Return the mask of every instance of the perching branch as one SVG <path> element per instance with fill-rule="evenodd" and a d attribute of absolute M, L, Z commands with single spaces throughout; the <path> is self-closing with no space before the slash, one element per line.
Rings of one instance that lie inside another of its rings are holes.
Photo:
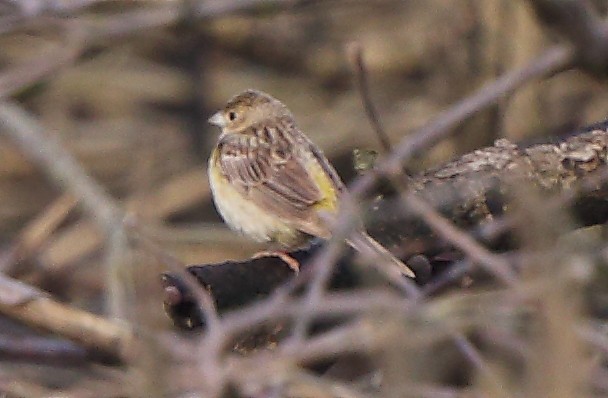
<path fill-rule="evenodd" d="M 477 150 L 456 160 L 412 178 L 410 194 L 439 210 L 444 217 L 458 227 L 470 229 L 489 223 L 494 219 L 510 215 L 508 205 L 514 184 L 538 187 L 547 197 L 568 194 L 568 202 L 560 201 L 561 207 L 568 206 L 583 225 L 602 224 L 608 220 L 608 180 L 602 170 L 608 163 L 608 121 L 554 145 L 538 145 L 527 148 L 521 148 L 505 140 L 498 141 L 495 146 Z M 205 287 L 214 293 L 219 312 L 223 312 L 269 295 L 279 286 L 293 276 L 292 271 L 277 258 L 269 257 L 244 261 L 202 266 L 193 266 L 189 269 Z M 443 238 L 420 220 L 420 212 L 412 212 L 398 200 L 386 198 L 376 202 L 369 214 L 370 223 L 368 229 L 371 234 L 406 260 L 412 256 L 423 254 L 433 262 L 437 256 L 455 249 L 448 239 Z M 332 283 L 336 286 L 357 286 L 358 280 L 346 256 L 339 264 Z M 309 249 L 291 254 L 302 264 L 301 272 L 306 272 L 308 262 L 321 247 L 314 246 Z M 508 247 L 512 238 L 504 234 L 483 240 L 490 247 Z M 175 300 L 166 307 L 173 317 L 177 311 L 186 315 L 187 300 Z M 411 264 L 415 272 L 423 271 Z M 257 289 L 259 295 L 250 294 Z M 261 274 L 269 277 L 260 279 Z M 474 257 L 478 261 L 486 260 Z"/>

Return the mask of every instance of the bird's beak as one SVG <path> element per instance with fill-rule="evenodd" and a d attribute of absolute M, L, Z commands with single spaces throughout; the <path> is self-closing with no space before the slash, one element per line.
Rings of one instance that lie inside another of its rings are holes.
<path fill-rule="evenodd" d="M 217 126 L 221 128 L 225 126 L 225 119 L 222 113 L 221 112 L 217 112 L 211 116 L 208 120 L 209 123 L 213 125 Z"/>

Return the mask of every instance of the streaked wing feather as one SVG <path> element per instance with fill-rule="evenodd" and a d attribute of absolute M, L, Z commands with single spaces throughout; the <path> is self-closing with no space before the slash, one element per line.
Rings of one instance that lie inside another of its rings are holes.
<path fill-rule="evenodd" d="M 257 203 L 261 207 L 278 215 L 293 220 L 295 224 L 309 222 L 313 205 L 322 199 L 322 194 L 302 163 L 288 150 L 289 146 L 285 143 L 272 147 L 262 139 L 251 141 L 254 136 L 240 136 L 228 137 L 220 143 L 219 165 L 223 173 L 242 194 Z"/>

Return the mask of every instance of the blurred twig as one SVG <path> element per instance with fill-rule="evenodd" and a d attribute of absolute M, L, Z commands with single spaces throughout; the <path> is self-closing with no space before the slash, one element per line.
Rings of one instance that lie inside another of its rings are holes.
<path fill-rule="evenodd" d="M 0 104 L 0 124 L 3 128 L 3 132 L 9 135 L 13 141 L 51 177 L 56 183 L 81 201 L 81 203 L 91 216 L 105 231 L 110 232 L 122 223 L 122 213 L 114 204 L 109 195 L 85 173 L 75 160 L 65 151 L 60 142 L 54 135 L 50 134 L 20 107 L 14 103 L 6 101 Z"/>
<path fill-rule="evenodd" d="M 510 265 L 504 258 L 493 253 L 480 244 L 469 234 L 457 227 L 443 216 L 429 204 L 414 194 L 408 194 L 403 198 L 408 207 L 421 217 L 437 234 L 464 252 L 467 256 L 497 277 L 506 284 L 510 286 L 515 286 L 517 278 Z"/>
<path fill-rule="evenodd" d="M 104 39 L 126 35 L 142 30 L 175 24 L 183 17 L 181 1 L 163 1 L 157 2 L 151 1 L 147 6 L 105 18 L 90 20 L 88 38 L 93 39 Z M 21 11 L 0 20 L 0 32 L 5 33 L 23 26 L 27 22 L 43 16 L 54 16 L 59 18 L 69 16 L 73 17 L 79 12 L 93 5 L 106 2 L 106 0 L 82 0 L 65 2 L 61 1 L 50 2 L 43 0 L 37 0 L 21 2 L 28 5 L 21 7 Z M 214 1 L 197 2 L 189 17 L 197 19 L 218 17 L 243 12 L 254 11 L 262 6 L 266 7 L 289 8 L 310 2 L 310 0 L 249 0 L 229 1 L 218 0 Z M 132 1 L 124 1 L 129 4 Z"/>
<path fill-rule="evenodd" d="M 11 275 L 16 271 L 16 266 L 26 258 L 36 252 L 55 230 L 60 223 L 63 222 L 70 211 L 77 203 L 76 199 L 70 194 L 64 194 L 54 201 L 35 219 L 26 225 L 7 251 L 7 255 L 0 260 L 0 272 Z"/>
<path fill-rule="evenodd" d="M 19 11 L 12 15 L 4 16 L 0 21 L 0 32 L 5 33 L 26 26 L 28 21 L 33 21 L 43 16 L 54 15 L 58 18 L 49 17 L 49 21 L 61 27 L 65 36 L 65 42 L 60 47 L 31 61 L 25 65 L 19 65 L 3 72 L 0 76 L 0 99 L 5 97 L 41 80 L 58 69 L 77 60 L 78 56 L 90 45 L 101 40 L 131 34 L 141 30 L 175 24 L 184 16 L 180 1 L 165 1 L 143 8 L 104 18 L 101 23 L 96 19 L 81 18 L 77 21 L 65 19 L 66 16 L 71 16 L 95 4 L 102 3 L 106 0 L 96 0 L 60 1 L 50 2 L 42 0 L 15 1 Z M 195 19 L 218 17 L 229 14 L 254 10 L 261 6 L 293 7 L 308 1 L 302 0 L 242 0 L 233 1 L 198 2 L 187 17 Z"/>
<path fill-rule="evenodd" d="M 85 172 L 66 150 L 55 136 L 45 133 L 44 128 L 40 125 L 21 108 L 13 103 L 7 101 L 0 104 L 0 124 L 22 150 L 38 163 L 56 183 L 79 200 L 81 204 L 109 237 L 123 236 L 123 215 L 121 210 L 115 206 L 110 196 L 89 176 Z M 130 289 L 128 285 L 119 279 L 120 272 L 119 267 L 124 264 L 114 256 L 112 262 L 108 264 L 108 291 L 114 293 L 113 297 L 126 298 L 126 293 L 117 293 Z M 110 253 L 118 253 L 119 248 L 115 245 L 122 245 L 122 240 L 112 239 L 110 247 Z M 112 309 L 116 310 L 117 306 L 113 304 Z M 115 299 L 109 301 L 114 304 Z M 112 314 L 117 315 L 117 311 Z"/>
<path fill-rule="evenodd" d="M 544 23 L 555 30 L 559 34 L 563 36 L 573 44 L 576 52 L 575 63 L 588 71 L 606 75 L 608 66 L 608 22 L 595 11 L 591 2 L 587 0 L 527 0 L 535 11 L 538 18 Z"/>
<path fill-rule="evenodd" d="M 80 346 L 68 341 L 51 338 L 29 337 L 11 337 L 4 335 L 0 335 L 0 358 L 19 361 L 25 361 L 39 363 L 74 364 L 85 362 L 88 358 L 86 350 Z"/>
<path fill-rule="evenodd" d="M 121 361 L 126 359 L 133 340 L 133 333 L 127 326 L 120 323 L 110 321 L 87 312 L 70 307 L 48 298 L 43 292 L 6 277 L 0 277 L 0 312 L 5 315 L 18 320 L 32 327 L 52 332 L 83 345 L 90 350 L 115 361 Z"/>
<path fill-rule="evenodd" d="M 200 168 L 196 167 L 172 178 L 154 191 L 142 197 L 128 198 L 123 207 L 127 209 L 137 209 L 144 203 L 153 203 L 151 212 L 153 217 L 161 219 L 171 216 L 177 211 L 198 204 L 210 196 L 209 185 L 203 177 L 204 173 Z M 82 220 L 59 234 L 50 243 L 43 253 L 42 263 L 43 269 L 57 271 L 63 269 L 98 249 L 103 244 L 103 237 L 96 229 L 91 220 Z M 74 238 L 86 236 L 91 238 L 85 242 L 81 239 L 78 247 L 73 247 Z M 149 236 L 149 232 L 141 231 Z M 140 227 L 146 229 L 146 225 Z"/>
<path fill-rule="evenodd" d="M 84 31 L 79 23 L 66 23 L 61 25 L 63 31 L 64 41 L 48 52 L 39 56 L 25 64 L 14 66 L 7 70 L 2 71 L 0 75 L 0 98 L 5 98 L 18 92 L 24 88 L 40 81 L 60 69 L 73 63 L 85 48 Z"/>

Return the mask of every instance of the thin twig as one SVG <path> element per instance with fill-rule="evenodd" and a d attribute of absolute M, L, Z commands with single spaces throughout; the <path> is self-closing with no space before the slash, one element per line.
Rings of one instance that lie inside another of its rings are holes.
<path fill-rule="evenodd" d="M 55 230 L 64 220 L 77 203 L 76 199 L 71 194 L 63 194 L 42 211 L 37 217 L 25 226 L 11 245 L 6 256 L 0 259 L 0 272 L 11 275 L 17 271 L 15 267 L 29 257 L 35 254 Z"/>
<path fill-rule="evenodd" d="M 385 130 L 382 125 L 376 108 L 371 98 L 366 67 L 363 58 L 363 50 L 359 43 L 354 42 L 347 46 L 347 52 L 348 58 L 352 66 L 353 72 L 356 78 L 358 88 L 363 107 L 367 115 L 367 117 L 379 140 L 384 152 L 389 154 L 392 150 L 390 140 Z"/>
<path fill-rule="evenodd" d="M 295 319 L 293 331 L 289 342 L 298 343 L 305 339 L 314 310 L 323 302 L 323 296 L 337 262 L 344 246 L 338 236 L 334 236 L 334 238 L 327 243 L 325 248 L 317 255 L 312 260 L 312 264 L 313 278 L 303 299 L 305 306 L 302 312 L 298 313 Z"/>
<path fill-rule="evenodd" d="M 470 260 L 465 260 L 450 264 L 449 269 L 439 275 L 421 288 L 422 295 L 428 297 L 433 295 L 445 288 L 451 285 L 455 282 L 459 280 L 470 272 L 473 266 Z"/>

